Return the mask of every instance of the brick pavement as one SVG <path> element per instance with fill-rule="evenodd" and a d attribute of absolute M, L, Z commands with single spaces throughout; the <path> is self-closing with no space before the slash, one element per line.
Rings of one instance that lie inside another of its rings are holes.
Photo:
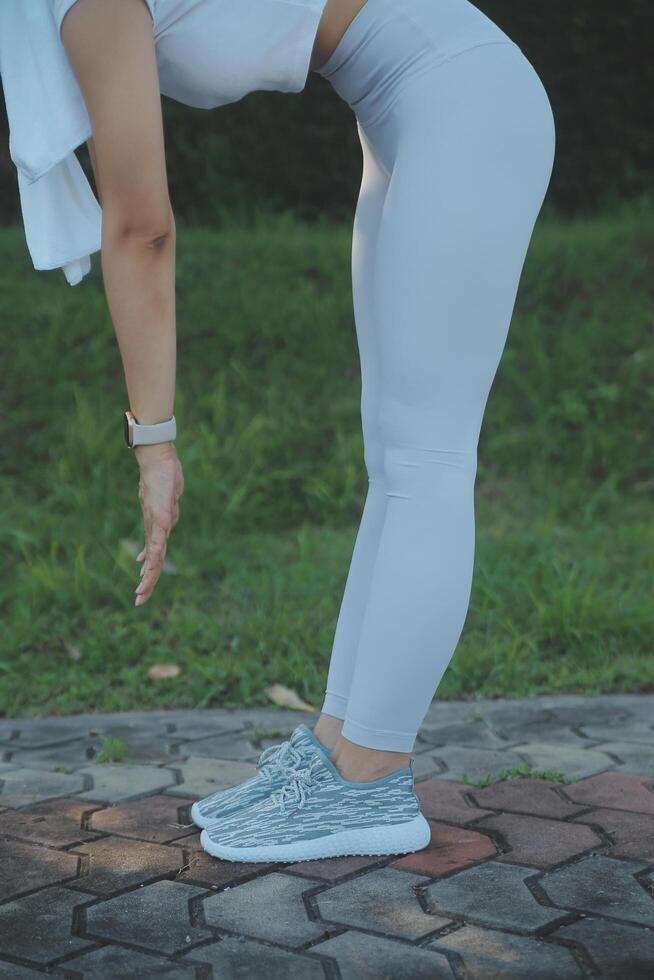
<path fill-rule="evenodd" d="M 199 834 L 188 818 L 193 799 L 250 777 L 261 749 L 286 737 L 299 721 L 314 722 L 314 716 L 276 709 L 132 713 L 0 722 L 0 980 L 50 976 L 92 980 L 199 980 L 265 977 L 269 980 L 420 980 L 571 980 L 575 978 L 654 979 L 654 695 L 565 696 L 517 700 L 433 703 L 414 749 L 417 792 L 433 833 L 429 847 L 409 856 L 343 858 L 283 865 L 230 863 L 209 858 L 199 846 Z M 97 762 L 101 735 L 122 739 L 131 751 L 123 764 Z M 565 779 L 525 777 L 497 780 L 504 769 L 527 766 L 559 772 Z"/>

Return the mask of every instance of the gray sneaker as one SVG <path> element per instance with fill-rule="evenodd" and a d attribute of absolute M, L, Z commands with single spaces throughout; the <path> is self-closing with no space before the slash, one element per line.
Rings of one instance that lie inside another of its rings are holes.
<path fill-rule="evenodd" d="M 204 850 L 214 857 L 237 862 L 294 862 L 350 855 L 381 855 L 406 853 L 421 850 L 429 844 L 431 834 L 430 825 L 420 811 L 418 799 L 414 792 L 413 769 L 411 765 L 374 781 L 356 782 L 345 780 L 325 753 L 317 752 L 313 746 L 306 745 L 304 766 L 289 775 L 281 788 L 238 812 L 216 822 L 202 832 L 200 842 Z"/>
<path fill-rule="evenodd" d="M 327 757 L 327 750 L 308 727 L 304 724 L 300 724 L 294 730 L 288 740 L 264 749 L 256 763 L 259 773 L 239 785 L 218 791 L 203 799 L 194 803 L 191 809 L 191 818 L 197 826 L 204 829 L 227 816 L 268 797 L 271 793 L 284 785 L 296 770 L 306 765 L 306 755 L 309 748 L 315 753 Z"/>

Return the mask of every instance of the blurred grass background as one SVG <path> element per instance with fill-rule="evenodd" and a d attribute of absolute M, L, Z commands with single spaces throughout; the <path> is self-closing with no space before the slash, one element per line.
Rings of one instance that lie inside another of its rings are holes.
<path fill-rule="evenodd" d="M 248 223 L 225 217 L 218 229 L 200 229 L 178 219 L 178 447 L 187 478 L 180 523 L 170 539 L 169 566 L 149 604 L 133 608 L 141 535 L 137 465 L 122 443 L 121 414 L 126 395 L 117 344 L 106 307 L 98 258 L 83 287 L 69 288 L 60 272 L 34 273 L 20 227 L 0 228 L 0 284 L 3 360 L 0 406 L 0 714 L 16 715 L 173 706 L 203 707 L 263 704 L 265 684 L 282 682 L 319 707 L 344 583 L 367 486 L 359 419 L 360 380 L 350 287 L 351 223 L 323 215 L 309 224 L 290 213 L 261 211 Z M 531 242 L 506 349 L 489 400 L 479 447 L 475 580 L 463 636 L 437 697 L 516 696 L 562 691 L 596 692 L 654 690 L 653 628 L 654 348 L 652 329 L 653 201 L 642 195 L 589 216 L 566 217 L 546 204 Z M 161 660 L 182 666 L 178 678 L 153 683 L 146 670 Z"/>

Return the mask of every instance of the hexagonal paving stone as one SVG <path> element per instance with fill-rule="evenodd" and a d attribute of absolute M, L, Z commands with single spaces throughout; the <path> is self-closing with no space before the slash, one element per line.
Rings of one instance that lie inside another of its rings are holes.
<path fill-rule="evenodd" d="M 242 734 L 238 733 L 224 733 L 184 743 L 183 748 L 185 754 L 198 758 L 208 758 L 218 760 L 242 761 L 255 763 L 261 753 Z"/>
<path fill-rule="evenodd" d="M 222 980 L 244 980 L 248 978 L 265 977 L 265 980 L 324 980 L 325 975 L 320 961 L 316 958 L 310 958 L 299 953 L 291 952 L 241 937 L 226 936 L 221 941 L 190 952 L 187 957 L 195 963 L 209 964 L 214 969 L 213 976 Z"/>
<path fill-rule="evenodd" d="M 433 877 L 444 875 L 495 856 L 497 850 L 491 838 L 478 831 L 467 828 L 454 828 L 436 821 L 429 821 L 432 833 L 429 845 L 420 851 L 408 854 L 391 862 L 392 867 Z"/>
<path fill-rule="evenodd" d="M 77 719 L 54 719 L 18 719 L 14 721 L 10 721 L 5 729 L 11 749 L 16 751 L 29 748 L 36 749 L 51 745 L 60 744 L 77 738 L 84 737 L 87 733 L 87 724 Z"/>
<path fill-rule="evenodd" d="M 499 735 L 510 742 L 523 744 L 529 742 L 564 743 L 574 746 L 582 747 L 588 742 L 573 730 L 572 726 L 563 722 L 550 710 L 536 705 L 529 713 L 520 712 L 516 714 L 510 709 L 501 709 L 487 719 L 489 726 Z"/>
<path fill-rule="evenodd" d="M 512 749 L 496 750 L 455 746 L 450 746 L 433 750 L 430 755 L 446 767 L 446 771 L 439 774 L 438 778 L 464 782 L 464 775 L 471 782 L 483 779 L 489 776 L 496 776 L 506 769 L 524 766 L 524 759 Z"/>
<path fill-rule="evenodd" d="M 654 729 L 651 723 L 631 718 L 612 724 L 607 723 L 600 725 L 590 723 L 583 726 L 582 731 L 590 739 L 640 743 L 648 745 L 654 749 Z"/>
<path fill-rule="evenodd" d="M 640 812 L 654 815 L 654 779 L 620 772 L 607 772 L 600 775 L 580 781 L 571 786 L 564 787 L 562 791 L 566 797 L 574 802 L 586 805 Z"/>
<path fill-rule="evenodd" d="M 533 869 L 493 861 L 467 869 L 441 881 L 434 882 L 426 888 L 425 894 L 429 910 L 439 915 L 463 917 L 476 924 L 507 929 L 520 933 L 534 933 L 555 922 L 567 917 L 566 913 L 539 905 L 524 881 L 535 877 Z"/>
<path fill-rule="evenodd" d="M 169 737 L 175 741 L 184 741 L 198 739 L 229 732 L 236 733 L 244 731 L 244 722 L 240 720 L 222 716 L 228 714 L 224 712 L 219 716 L 214 713 L 210 718 L 204 710 L 188 712 L 186 717 L 176 716 L 168 727 Z"/>
<path fill-rule="evenodd" d="M 179 843 L 183 848 L 187 858 L 183 872 L 177 875 L 177 880 L 184 881 L 193 884 L 202 884 L 213 888 L 236 883 L 254 876 L 262 871 L 276 867 L 275 863 L 233 862 L 215 859 L 204 851 L 200 844 L 200 832 L 192 836 L 183 838 Z"/>
<path fill-rule="evenodd" d="M 42 747 L 38 749 L 27 749 L 12 751 L 10 755 L 11 762 L 17 766 L 53 771 L 57 765 L 73 770 L 86 766 L 93 758 L 95 753 L 92 742 L 87 740 L 75 740 L 58 745 Z"/>
<path fill-rule="evenodd" d="M 77 794 L 80 798 L 112 803 L 116 803 L 159 791 L 175 784 L 175 776 L 169 769 L 143 765 L 117 764 L 100 764 L 78 770 L 78 775 L 87 774 L 93 781 L 93 787 L 86 792 Z"/>
<path fill-rule="evenodd" d="M 41 747 L 37 749 L 15 749 L 13 743 L 9 745 L 11 762 L 22 766 L 52 770 L 57 765 L 65 766 L 71 769 L 85 767 L 94 762 L 103 750 L 98 735 L 54 745 Z M 155 736 L 149 734 L 132 736 L 127 739 L 120 739 L 124 742 L 126 751 L 125 762 L 134 764 L 139 762 L 156 763 L 166 763 L 176 756 L 172 751 L 172 744 L 166 735 Z"/>
<path fill-rule="evenodd" d="M 315 903 L 324 921 L 382 933 L 386 935 L 417 939 L 446 925 L 450 920 L 424 914 L 414 888 L 428 882 L 429 878 L 416 875 L 389 867 L 371 871 L 349 881 L 337 885 L 315 896 Z"/>
<path fill-rule="evenodd" d="M 581 980 L 585 975 L 567 948 L 531 938 L 466 925 L 448 935 L 431 940 L 425 947 L 456 955 L 458 961 L 463 964 L 466 980 L 531 980 Z"/>
<path fill-rule="evenodd" d="M 310 953 L 332 957 L 337 963 L 341 980 L 380 980 L 384 978 L 395 980 L 454 980 L 454 975 L 445 956 L 437 952 L 387 938 L 353 931 L 348 931 L 311 947 Z"/>
<path fill-rule="evenodd" d="M 33 970 L 29 967 L 19 966 L 13 963 L 10 963 L 4 960 L 0 960 L 0 980 L 43 980 L 44 974 L 40 971 Z"/>
<path fill-rule="evenodd" d="M 191 924 L 189 916 L 189 901 L 204 894 L 204 890 L 185 884 L 164 880 L 102 902 L 86 909 L 86 934 L 98 939 L 128 944 L 170 955 L 212 934 L 209 929 Z"/>
<path fill-rule="evenodd" d="M 654 974 L 654 931 L 612 922 L 602 919 L 589 919 L 579 920 L 559 928 L 551 937 L 555 940 L 560 939 L 580 944 L 590 954 L 602 976 L 610 980 L 650 980 Z"/>
<path fill-rule="evenodd" d="M 34 845 L 0 838 L 0 901 L 49 885 L 75 878 L 78 871 L 78 858 L 73 855 Z"/>
<path fill-rule="evenodd" d="M 308 860 L 285 867 L 284 872 L 324 881 L 334 883 L 352 875 L 358 871 L 372 867 L 388 860 L 377 856 L 348 856 L 321 860 Z"/>
<path fill-rule="evenodd" d="M 66 796 L 79 793 L 83 790 L 85 785 L 83 777 L 78 774 L 71 775 L 35 769 L 20 768 L 15 770 L 4 772 L 0 784 L 0 805 L 11 808 L 19 808 L 60 796 Z"/>
<path fill-rule="evenodd" d="M 427 723 L 421 727 L 417 742 L 432 746 L 442 746 L 455 745 L 486 748 L 502 748 L 506 747 L 506 741 L 493 732 L 482 719 L 472 721 L 435 725 Z"/>
<path fill-rule="evenodd" d="M 470 787 L 468 791 L 471 798 L 481 807 L 518 813 L 531 814 L 535 816 L 563 819 L 582 812 L 584 807 L 569 802 L 557 791 L 560 785 L 568 785 L 537 778 L 516 777 L 498 782 L 482 788 Z"/>
<path fill-rule="evenodd" d="M 467 721 L 474 721 L 481 716 L 485 716 L 478 702 L 454 700 L 450 701 L 434 699 L 429 707 L 425 716 L 423 724 L 436 725 Z"/>
<path fill-rule="evenodd" d="M 55 847 L 62 847 L 89 839 L 93 839 L 96 835 L 81 828 L 82 820 L 85 814 L 93 813 L 94 805 L 76 800 L 63 798 L 49 801 L 16 811 L 6 811 L 0 815 L 0 833 Z"/>
<path fill-rule="evenodd" d="M 192 799 L 176 798 L 163 794 L 159 794 L 142 799 L 104 809 L 93 814 L 88 825 L 95 831 L 159 843 L 166 843 L 197 832 L 197 827 L 190 822 L 182 823 L 180 811 L 190 806 Z"/>
<path fill-rule="evenodd" d="M 582 827 L 570 822 L 557 821 L 528 815 L 505 813 L 481 819 L 475 826 L 481 830 L 488 829 L 497 831 L 505 841 L 508 851 L 498 856 L 497 860 L 513 864 L 529 865 L 538 868 L 550 868 L 592 849 L 601 846 L 602 840 L 588 827 Z"/>
<path fill-rule="evenodd" d="M 586 857 L 574 864 L 546 874 L 540 880 L 540 885 L 554 905 L 572 910 L 586 912 L 654 927 L 654 896 L 647 893 L 633 876 L 648 866 L 638 862 L 614 859 L 600 855 Z"/>
<path fill-rule="evenodd" d="M 638 813 L 607 808 L 588 811 L 575 818 L 575 822 L 597 825 L 616 842 L 603 851 L 608 856 L 630 858 L 654 865 L 654 816 Z"/>
<path fill-rule="evenodd" d="M 257 770 L 255 765 L 248 763 L 220 760 L 191 756 L 184 762 L 174 767 L 181 774 L 181 784 L 172 786 L 166 791 L 171 795 L 178 795 L 188 797 L 204 797 L 218 790 L 236 785 L 255 775 Z"/>
<path fill-rule="evenodd" d="M 74 980 L 119 980 L 174 980 L 195 980 L 196 974 L 192 965 L 167 961 L 157 956 L 148 955 L 128 949 L 118 947 L 106 946 L 70 960 L 59 966 L 57 974 Z"/>
<path fill-rule="evenodd" d="M 91 945 L 87 940 L 71 934 L 73 908 L 85 900 L 80 894 L 58 886 L 54 886 L 0 905 L 0 949 L 3 954 L 45 965 L 55 959 Z"/>
<path fill-rule="evenodd" d="M 599 748 L 586 748 L 554 743 L 538 742 L 530 742 L 515 746 L 514 750 L 522 755 L 530 765 L 539 770 L 559 772 L 569 779 L 580 779 L 615 767 L 615 762 Z"/>
<path fill-rule="evenodd" d="M 312 887 L 311 883 L 299 878 L 277 873 L 271 873 L 205 899 L 204 903 L 205 921 L 216 929 L 224 929 L 288 946 L 297 946 L 323 935 L 326 928 L 322 923 L 309 921 L 302 894 Z"/>
<path fill-rule="evenodd" d="M 466 824 L 482 816 L 491 814 L 491 810 L 482 809 L 468 803 L 463 794 L 470 794 L 473 788 L 466 784 L 438 779 L 430 779 L 416 784 L 415 791 L 420 801 L 420 808 L 423 815 L 429 819 L 462 825 Z"/>
<path fill-rule="evenodd" d="M 543 706 L 548 708 L 560 721 L 582 729 L 587 724 L 618 723 L 629 718 L 632 713 L 633 700 L 626 696 L 613 695 L 589 697 L 581 695 L 554 695 L 549 697 L 549 702 L 542 701 Z"/>
<path fill-rule="evenodd" d="M 105 838 L 76 847 L 76 853 L 88 855 L 88 867 L 85 873 L 70 886 L 95 894 L 106 894 L 127 888 L 152 879 L 178 871 L 184 864 L 182 850 L 176 847 L 167 847 L 152 843 L 122 838 Z"/>
<path fill-rule="evenodd" d="M 414 752 L 412 767 L 415 782 L 432 777 L 440 776 L 445 773 L 445 766 L 435 758 L 435 749 L 430 747 L 429 751 L 422 751 L 418 754 L 415 754 L 416 750 Z"/>
<path fill-rule="evenodd" d="M 640 744 L 624 741 L 601 742 L 598 748 L 617 760 L 621 771 L 632 773 L 643 776 L 654 776 L 654 746 Z"/>

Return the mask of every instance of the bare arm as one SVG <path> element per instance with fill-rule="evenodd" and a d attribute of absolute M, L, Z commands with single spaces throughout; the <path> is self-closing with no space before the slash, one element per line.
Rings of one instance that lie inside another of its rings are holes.
<path fill-rule="evenodd" d="M 175 224 L 168 193 L 160 93 L 150 13 L 144 0 L 77 0 L 63 19 L 61 37 L 87 106 L 93 133 L 89 148 L 103 211 L 101 261 L 105 291 L 122 358 L 130 408 L 141 424 L 159 423 L 173 415 L 176 362 L 175 287 Z M 169 532 L 178 519 L 178 500 L 184 484 L 173 443 L 135 449 L 141 472 L 139 494 L 144 514 L 146 553 L 142 585 L 143 602 L 148 598 L 158 578 Z"/>

